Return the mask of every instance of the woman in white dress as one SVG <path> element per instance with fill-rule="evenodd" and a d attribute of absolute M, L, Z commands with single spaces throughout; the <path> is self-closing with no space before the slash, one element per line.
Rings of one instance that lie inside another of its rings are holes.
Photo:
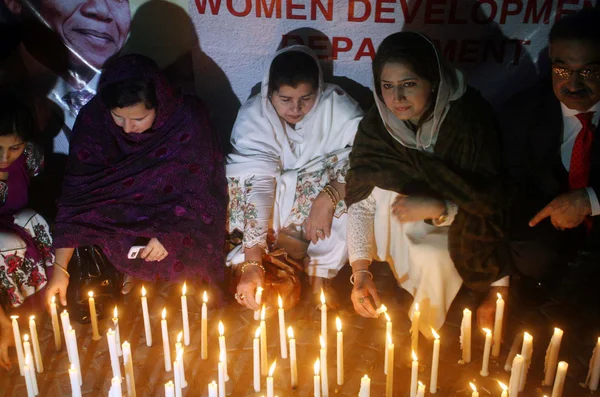
<path fill-rule="evenodd" d="M 324 83 L 320 67 L 314 52 L 305 46 L 291 46 L 276 53 L 263 80 L 260 93 L 248 100 L 240 109 L 231 137 L 233 152 L 227 159 L 227 173 L 230 194 L 229 231 L 243 234 L 241 241 L 228 255 L 228 265 L 234 265 L 241 276 L 236 295 L 237 302 L 254 310 L 258 308 L 254 300 L 256 288 L 264 284 L 263 253 L 271 248 L 285 246 L 284 240 L 305 241 L 305 252 L 300 253 L 306 271 L 315 291 L 328 287 L 328 282 L 347 261 L 346 234 L 345 179 L 350 148 L 363 113 L 356 102 L 337 86 Z"/>

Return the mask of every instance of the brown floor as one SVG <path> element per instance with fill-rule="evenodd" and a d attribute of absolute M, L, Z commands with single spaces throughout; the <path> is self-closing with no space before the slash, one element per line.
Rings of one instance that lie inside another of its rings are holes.
<path fill-rule="evenodd" d="M 509 375 L 503 368 L 509 348 L 516 331 L 528 330 L 534 336 L 534 355 L 526 389 L 520 396 L 551 396 L 551 390 L 540 386 L 543 373 L 545 351 L 554 326 L 562 326 L 565 331 L 560 359 L 570 363 L 564 396 L 572 397 L 598 395 L 580 386 L 586 377 L 588 361 L 600 332 L 597 299 L 599 295 L 592 287 L 592 299 L 585 295 L 579 298 L 587 304 L 577 306 L 563 303 L 573 299 L 581 288 L 563 290 L 563 301 L 555 299 L 539 307 L 530 308 L 514 303 L 507 314 L 506 336 L 500 360 L 490 362 L 490 376 L 486 378 L 479 376 L 483 346 L 483 333 L 474 332 L 472 364 L 459 366 L 459 326 L 463 307 L 476 308 L 476 299 L 464 290 L 460 292 L 440 333 L 442 341 L 438 396 L 472 396 L 467 382 L 477 383 L 482 397 L 500 396 L 501 392 L 496 380 L 508 383 Z M 229 396 L 252 396 L 252 339 L 256 325 L 250 312 L 242 309 L 232 300 L 222 308 L 209 310 L 209 360 L 200 359 L 200 338 L 199 307 L 190 301 L 190 318 L 192 341 L 185 354 L 186 375 L 189 385 L 183 392 L 183 396 L 207 396 L 207 383 L 217 378 L 217 321 L 222 319 L 226 328 L 230 380 L 227 386 Z M 329 314 L 329 373 L 330 395 L 354 396 L 358 394 L 360 379 L 366 373 L 372 378 L 371 396 L 383 396 L 385 385 L 383 372 L 384 320 L 365 319 L 354 314 L 349 298 L 348 268 L 334 282 L 344 301 L 338 313 L 344 323 L 345 355 L 345 384 L 336 386 L 334 313 Z M 122 341 L 128 340 L 132 345 L 137 396 L 164 396 L 164 383 L 173 378 L 171 373 L 165 373 L 160 332 L 160 312 L 166 304 L 172 345 L 181 325 L 178 289 L 172 288 L 168 303 L 154 291 L 150 291 L 149 298 L 154 344 L 151 348 L 146 348 L 138 291 L 134 292 L 119 304 Z M 312 366 L 319 352 L 318 337 L 320 326 L 320 315 L 311 304 L 305 303 L 286 313 L 287 324 L 294 327 L 298 344 L 299 386 L 295 391 L 290 388 L 289 359 L 280 359 L 277 317 L 268 320 L 269 362 L 276 358 L 275 387 L 277 396 L 312 396 Z M 408 396 L 410 381 L 410 353 L 409 322 L 406 314 L 411 298 L 407 293 L 396 287 L 390 272 L 383 264 L 373 269 L 382 300 L 388 306 L 394 324 L 395 358 L 394 396 Z M 108 320 L 101 320 L 100 327 L 103 338 L 97 342 L 91 341 L 91 326 L 73 323 L 77 332 L 84 379 L 83 396 L 106 396 L 110 385 L 111 369 L 105 333 L 110 325 Z M 50 322 L 47 317 L 38 324 L 46 372 L 38 375 L 41 397 L 70 396 L 70 385 L 67 372 L 68 362 L 66 351 L 55 352 Z M 26 396 L 24 381 L 14 365 L 12 372 L 0 374 L 0 396 Z M 419 346 L 420 368 L 419 379 L 426 383 L 428 396 L 431 365 L 432 343 L 422 338 Z M 24 334 L 26 326 L 23 321 L 21 325 Z"/>

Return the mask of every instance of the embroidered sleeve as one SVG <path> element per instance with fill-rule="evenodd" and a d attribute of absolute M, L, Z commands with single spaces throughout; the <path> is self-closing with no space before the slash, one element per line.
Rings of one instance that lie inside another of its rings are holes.
<path fill-rule="evenodd" d="M 335 181 L 339 183 L 345 183 L 345 179 L 349 168 L 349 159 L 347 158 L 341 160 L 340 161 L 336 155 L 325 158 L 325 163 L 328 179 L 330 181 Z"/>
<path fill-rule="evenodd" d="M 363 259 L 371 261 L 373 257 L 374 235 L 374 222 L 376 203 L 374 198 L 371 194 L 369 197 L 352 205 L 348 210 L 348 217 L 347 240 L 350 263 Z"/>

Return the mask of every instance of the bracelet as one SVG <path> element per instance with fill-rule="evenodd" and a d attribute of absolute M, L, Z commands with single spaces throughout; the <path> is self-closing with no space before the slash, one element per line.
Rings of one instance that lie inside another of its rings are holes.
<path fill-rule="evenodd" d="M 329 190 L 332 189 L 330 186 L 326 185 L 322 190 L 322 192 L 325 192 L 330 199 L 332 203 L 334 212 L 337 206 L 337 203 L 339 200 L 338 201 L 333 193 Z"/>
<path fill-rule="evenodd" d="M 324 188 L 326 188 L 329 192 L 333 194 L 336 200 L 336 202 L 339 202 L 341 200 L 340 195 L 337 189 L 331 185 L 330 184 L 326 184 Z"/>
<path fill-rule="evenodd" d="M 239 274 L 243 274 L 247 266 L 256 266 L 260 268 L 262 270 L 263 274 L 263 276 L 266 272 L 264 266 L 257 261 L 253 260 L 249 260 L 242 263 L 240 268 L 239 269 Z"/>
<path fill-rule="evenodd" d="M 59 268 L 66 274 L 69 279 L 70 277 L 70 275 L 66 269 L 62 266 L 56 262 L 54 262 L 54 265 Z"/>
<path fill-rule="evenodd" d="M 439 217 L 434 220 L 435 224 L 444 224 L 448 219 L 449 212 L 448 207 L 449 207 L 449 203 L 448 201 L 444 201 L 444 209 L 442 213 Z"/>
<path fill-rule="evenodd" d="M 367 273 L 370 277 L 372 281 L 373 279 L 373 275 L 369 270 L 365 269 L 354 271 L 350 277 L 350 282 L 353 286 L 354 285 L 355 277 L 356 274 L 361 273 Z"/>

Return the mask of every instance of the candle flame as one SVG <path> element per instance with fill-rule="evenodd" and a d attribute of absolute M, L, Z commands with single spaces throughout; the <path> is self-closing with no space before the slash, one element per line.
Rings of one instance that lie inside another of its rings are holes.
<path fill-rule="evenodd" d="M 320 372 L 320 361 L 318 357 L 314 365 L 314 372 L 315 376 L 318 376 Z"/>
<path fill-rule="evenodd" d="M 319 337 L 320 343 L 321 348 L 324 349 L 326 345 L 323 336 L 320 335 Z"/>
<path fill-rule="evenodd" d="M 440 337 L 433 328 L 431 328 L 432 332 L 433 335 L 436 340 L 438 340 Z"/>
<path fill-rule="evenodd" d="M 524 339 L 532 339 L 531 333 L 530 335 L 529 333 L 525 331 L 524 334 Z"/>
<path fill-rule="evenodd" d="M 282 299 L 280 295 L 278 295 L 278 306 L 280 309 L 283 308 L 283 304 Z"/>
<path fill-rule="evenodd" d="M 293 339 L 294 337 L 294 335 L 293 330 L 291 326 L 289 326 L 287 330 L 287 334 L 289 339 Z"/>
<path fill-rule="evenodd" d="M 224 332 L 224 326 L 222 322 L 223 321 L 219 321 L 218 327 L 219 335 L 222 336 L 223 336 Z"/>
<path fill-rule="evenodd" d="M 502 295 L 499 293 L 497 293 L 498 300 L 502 300 Z"/>
<path fill-rule="evenodd" d="M 113 316 L 114 318 L 118 318 L 118 310 L 116 304 L 113 311 Z"/>
<path fill-rule="evenodd" d="M 265 321 L 265 313 L 266 315 L 265 311 L 266 309 L 264 304 L 261 309 L 260 317 L 261 321 Z"/>
<path fill-rule="evenodd" d="M 185 296 L 186 294 L 187 289 L 186 282 L 184 282 L 182 289 L 182 295 Z"/>
<path fill-rule="evenodd" d="M 326 304 L 325 295 L 323 289 L 321 289 L 320 300 L 323 306 L 324 305 Z"/>
<path fill-rule="evenodd" d="M 475 392 L 477 391 L 477 389 L 475 385 L 473 383 L 469 382 L 469 384 L 472 390 Z"/>
<path fill-rule="evenodd" d="M 264 289 L 264 288 L 259 286 L 259 288 L 258 286 L 256 292 L 255 296 L 261 296 Z"/>
<path fill-rule="evenodd" d="M 203 294 L 203 302 L 206 303 L 207 303 L 208 298 L 207 295 L 207 291 L 204 291 Z"/>
<path fill-rule="evenodd" d="M 387 312 L 384 313 L 384 314 L 387 322 L 391 322 L 391 319 Z"/>
<path fill-rule="evenodd" d="M 503 383 L 499 381 L 498 382 L 499 386 L 501 387 L 503 391 L 509 390 L 508 389 L 507 385 L 506 385 Z"/>
<path fill-rule="evenodd" d="M 23 338 L 26 343 L 29 339 L 29 335 L 28 334 L 24 334 Z"/>
<path fill-rule="evenodd" d="M 55 302 L 55 296 L 52 296 L 51 301 L 52 304 L 56 303 Z"/>
<path fill-rule="evenodd" d="M 419 310 L 419 305 L 417 302 L 415 305 L 415 312 L 418 312 Z"/>
<path fill-rule="evenodd" d="M 418 358 L 414 350 L 413 349 L 412 354 L 413 361 L 418 361 Z"/>
<path fill-rule="evenodd" d="M 163 320 L 166 319 L 166 307 L 164 307 L 162 311 L 162 318 Z"/>
<path fill-rule="evenodd" d="M 383 313 L 387 312 L 388 309 L 387 308 L 383 303 L 377 310 L 378 313 Z"/>
<path fill-rule="evenodd" d="M 269 377 L 272 377 L 276 366 L 276 360 L 275 360 L 270 367 L 268 374 Z"/>
<path fill-rule="evenodd" d="M 563 331 L 559 328 L 555 327 L 554 330 L 555 333 L 559 333 Z"/>
<path fill-rule="evenodd" d="M 33 315 L 32 314 L 29 318 L 31 319 L 29 320 L 35 320 L 35 316 Z"/>
<path fill-rule="evenodd" d="M 366 373 L 363 377 L 363 379 L 368 380 L 369 378 L 367 374 Z"/>
<path fill-rule="evenodd" d="M 93 291 L 89 291 L 88 294 L 89 297 L 92 298 L 93 298 L 94 294 Z"/>
<path fill-rule="evenodd" d="M 471 314 L 471 313 L 470 309 L 466 308 L 463 310 L 463 315 Z"/>
<path fill-rule="evenodd" d="M 19 318 L 19 316 L 17 315 L 12 315 L 9 317 L 13 320 L 15 320 Z M 66 312 L 66 308 L 64 311 Z"/>
<path fill-rule="evenodd" d="M 177 336 L 177 343 L 181 343 L 181 341 L 183 334 L 182 332 L 179 332 Z"/>
<path fill-rule="evenodd" d="M 341 321 L 339 317 L 336 317 L 336 327 L 338 332 L 341 332 L 342 330 L 342 325 Z"/>
<path fill-rule="evenodd" d="M 147 296 L 146 295 L 146 290 L 144 286 L 142 286 L 141 292 L 143 297 Z"/>
<path fill-rule="evenodd" d="M 482 330 L 487 334 L 485 335 L 490 334 L 491 334 L 492 331 L 491 330 L 486 328 L 482 328 Z"/>
<path fill-rule="evenodd" d="M 259 327 L 258 326 L 255 333 L 255 337 L 257 340 L 260 336 L 261 332 L 261 328 Z"/>
<path fill-rule="evenodd" d="M 419 388 L 420 387 L 424 387 L 424 384 L 420 381 L 418 381 Z"/>

